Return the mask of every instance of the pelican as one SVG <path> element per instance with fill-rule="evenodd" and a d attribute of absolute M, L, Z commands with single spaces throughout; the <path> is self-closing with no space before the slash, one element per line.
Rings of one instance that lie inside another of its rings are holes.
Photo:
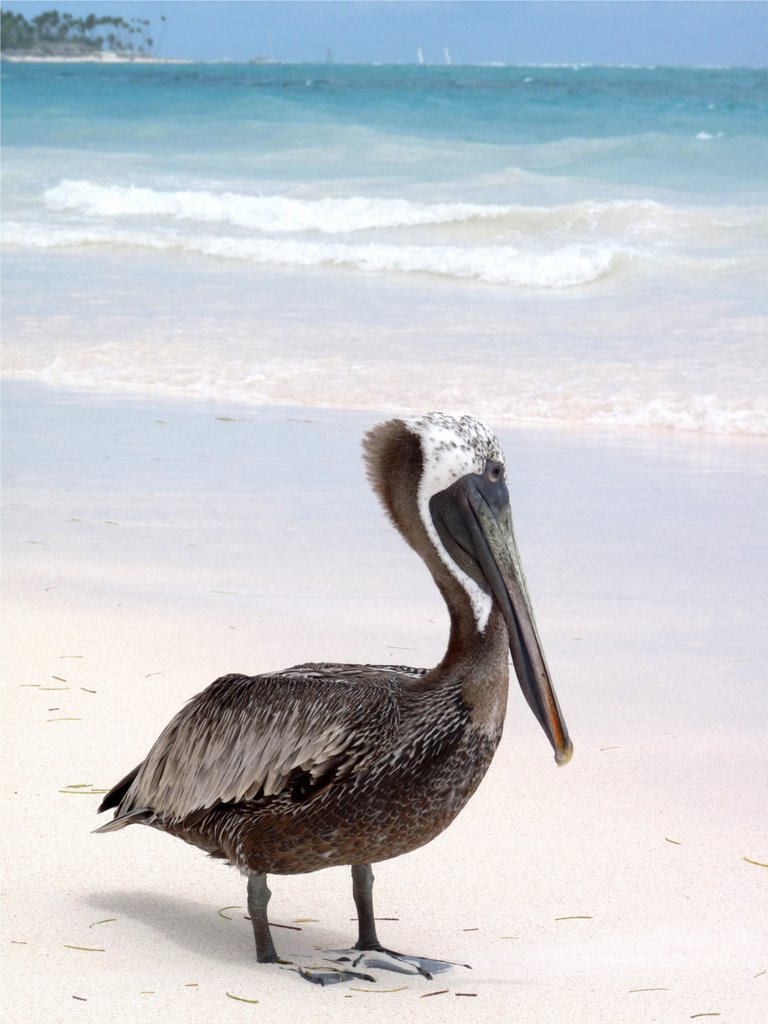
<path fill-rule="evenodd" d="M 447 605 L 451 631 L 445 656 L 432 670 L 385 665 L 305 664 L 260 676 L 224 675 L 190 700 L 165 728 L 144 760 L 109 791 L 98 811 L 115 808 L 115 818 L 95 831 L 108 833 L 137 822 L 171 834 L 231 864 L 247 876 L 247 903 L 259 962 L 279 962 L 267 916 L 269 874 L 290 875 L 340 865 L 351 865 L 353 897 L 358 913 L 357 951 L 381 951 L 414 964 L 418 973 L 431 976 L 420 961 L 381 946 L 374 921 L 372 864 L 412 851 L 439 835 L 465 806 L 485 774 L 500 741 L 507 703 L 509 652 L 524 697 L 551 743 L 557 764 L 567 763 L 573 751 L 543 654 L 513 532 L 503 452 L 495 435 L 477 419 L 432 413 L 410 420 L 395 419 L 372 428 L 362 441 L 369 480 L 397 530 L 425 562 Z"/>

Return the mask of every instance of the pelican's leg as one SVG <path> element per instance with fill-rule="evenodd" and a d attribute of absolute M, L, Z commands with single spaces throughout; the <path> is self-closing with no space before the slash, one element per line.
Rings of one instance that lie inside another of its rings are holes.
<path fill-rule="evenodd" d="M 354 900 L 358 910 L 359 925 L 359 938 L 356 950 L 380 948 L 375 930 L 371 895 L 372 891 L 373 875 L 370 864 L 352 866 Z M 298 972 L 304 979 L 316 984 L 325 985 L 360 980 L 373 983 L 376 979 L 371 975 L 353 969 L 364 959 L 364 953 L 355 954 L 351 951 L 335 951 L 342 953 L 340 957 L 334 958 L 335 962 L 345 966 L 328 968 L 319 966 L 305 968 L 299 967 Z"/>
<path fill-rule="evenodd" d="M 272 939 L 267 916 L 267 907 L 272 893 L 268 888 L 266 874 L 252 874 L 248 876 L 247 905 L 253 928 L 258 962 L 275 962 L 279 960 Z"/>
<path fill-rule="evenodd" d="M 361 950 L 376 950 L 381 948 L 376 932 L 372 896 L 374 877 L 372 869 L 370 864 L 351 865 L 353 885 L 353 896 L 358 914 L 358 940 L 354 948 Z"/>
<path fill-rule="evenodd" d="M 380 968 L 404 974 L 418 974 L 430 980 L 437 973 L 458 965 L 443 961 L 397 953 L 382 946 L 376 932 L 372 895 L 374 877 L 371 865 L 367 863 L 352 865 L 353 895 L 358 914 L 358 940 L 352 950 L 335 950 L 341 955 L 336 957 L 334 962 L 344 966 L 329 969 L 315 966 L 307 969 L 298 967 L 299 974 L 307 980 L 321 985 L 356 980 L 375 982 L 375 977 L 357 970 L 360 965 Z"/>
<path fill-rule="evenodd" d="M 383 953 L 397 964 L 407 966 L 395 966 L 390 962 L 376 958 L 365 958 L 363 962 L 366 966 L 377 967 L 404 973 L 417 973 L 430 980 L 433 975 L 457 965 L 445 961 L 399 953 L 382 946 L 376 932 L 372 895 L 374 876 L 370 863 L 351 866 L 353 885 L 353 897 L 358 913 L 359 937 L 354 949 Z M 355 967 L 359 961 L 354 962 Z"/>

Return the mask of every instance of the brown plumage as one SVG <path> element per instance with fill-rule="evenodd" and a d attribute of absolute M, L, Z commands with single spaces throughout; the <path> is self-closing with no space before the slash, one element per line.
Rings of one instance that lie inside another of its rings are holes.
<path fill-rule="evenodd" d="M 526 696 L 563 763 L 570 755 L 570 746 L 540 650 L 508 514 L 503 458 L 496 438 L 476 420 L 431 414 L 414 421 L 393 420 L 370 431 L 364 443 L 370 481 L 399 532 L 425 561 L 448 606 L 451 624 L 448 648 L 442 662 L 430 671 L 399 666 L 306 664 L 272 674 L 223 676 L 194 698 L 169 722 L 144 761 L 107 794 L 99 810 L 116 809 L 114 820 L 96 831 L 112 831 L 137 821 L 169 833 L 231 863 L 249 876 L 249 901 L 259 960 L 276 959 L 266 920 L 266 875 L 307 872 L 334 865 L 351 864 L 360 921 L 358 948 L 380 948 L 373 923 L 370 864 L 413 850 L 434 838 L 454 819 L 480 783 L 500 740 L 507 700 L 509 649 Z"/>

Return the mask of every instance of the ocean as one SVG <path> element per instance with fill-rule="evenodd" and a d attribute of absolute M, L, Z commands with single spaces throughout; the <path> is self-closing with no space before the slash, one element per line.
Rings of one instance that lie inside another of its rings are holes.
<path fill-rule="evenodd" d="M 399 412 L 437 408 L 472 412 L 494 423 L 768 435 L 768 70 L 715 68 L 524 67 L 178 64 L 2 64 L 4 376 L 97 391 Z"/>

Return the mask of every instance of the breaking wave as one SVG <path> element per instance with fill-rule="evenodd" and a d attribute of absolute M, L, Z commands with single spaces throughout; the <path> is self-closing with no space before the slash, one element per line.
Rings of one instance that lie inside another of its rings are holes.
<path fill-rule="evenodd" d="M 224 259 L 241 260 L 259 264 L 299 267 L 344 265 L 363 271 L 423 274 L 532 288 L 566 288 L 591 283 L 605 276 L 623 260 L 631 259 L 632 252 L 613 245 L 565 245 L 543 252 L 534 252 L 507 245 L 466 247 L 443 245 L 422 246 L 373 243 L 358 245 L 338 242 L 187 235 L 173 232 L 136 232 L 104 227 L 39 227 L 11 222 L 5 225 L 4 242 L 42 249 L 102 245 L 159 250 L 176 250 Z"/>
<path fill-rule="evenodd" d="M 65 180 L 43 192 L 44 203 L 52 210 L 75 212 L 93 218 L 166 218 L 170 221 L 227 226 L 272 233 L 318 232 L 324 234 L 341 234 L 382 229 L 490 223 L 493 228 L 535 237 L 548 232 L 625 233 L 633 237 L 707 230 L 727 232 L 734 229 L 767 228 L 768 212 L 765 208 L 752 209 L 685 206 L 673 206 L 649 199 L 591 200 L 551 206 L 458 202 L 418 202 L 401 198 L 364 196 L 300 198 L 278 195 L 256 195 L 230 191 L 218 192 L 205 189 L 164 190 L 139 186 L 103 185 L 85 180 Z"/>
<path fill-rule="evenodd" d="M 393 198 L 370 198 L 361 196 L 299 199 L 278 195 L 259 195 L 201 190 L 166 191 L 142 187 L 112 185 L 104 186 L 81 180 L 64 181 L 44 193 L 45 203 L 54 210 L 72 210 L 96 217 L 133 216 L 167 217 L 176 220 L 220 224 L 271 232 L 316 231 L 331 234 L 391 227 L 430 225 L 498 218 L 509 212 L 509 206 L 447 202 L 428 204 Z"/>

